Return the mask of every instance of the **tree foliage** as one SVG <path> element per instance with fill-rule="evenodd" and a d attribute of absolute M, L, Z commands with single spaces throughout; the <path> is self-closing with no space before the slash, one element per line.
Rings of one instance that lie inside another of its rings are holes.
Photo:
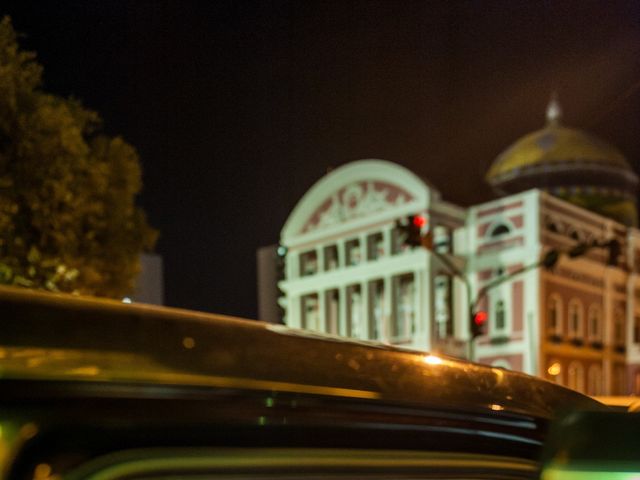
<path fill-rule="evenodd" d="M 42 67 L 36 62 L 35 53 L 20 50 L 10 19 L 6 16 L 0 23 L 0 283 L 52 290 L 118 298 L 130 292 L 140 267 L 139 261 L 140 253 L 153 247 L 157 234 L 148 224 L 142 211 L 135 204 L 135 198 L 141 188 L 141 171 L 136 150 L 119 137 L 111 138 L 101 133 L 101 120 L 98 114 L 83 107 L 78 100 L 62 98 L 42 91 Z"/>

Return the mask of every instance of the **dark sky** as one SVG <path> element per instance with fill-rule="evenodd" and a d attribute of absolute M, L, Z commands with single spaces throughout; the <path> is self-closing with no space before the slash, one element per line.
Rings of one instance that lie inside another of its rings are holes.
<path fill-rule="evenodd" d="M 23 2 L 2 3 L 0 13 L 10 14 L 26 49 L 36 50 L 45 70 L 45 89 L 53 93 L 76 96 L 103 116 L 108 133 L 122 135 L 139 150 L 144 170 L 144 190 L 139 200 L 161 235 L 157 248 L 165 263 L 166 302 L 170 305 L 255 318 L 256 314 L 255 248 L 276 242 L 288 214 L 308 188 L 330 168 L 361 158 L 381 158 L 401 163 L 434 183 L 448 200 L 464 205 L 493 198 L 482 178 L 493 159 L 517 138 L 544 125 L 544 110 L 552 90 L 558 91 L 566 124 L 591 131 L 619 147 L 640 172 L 640 2 L 546 1 L 280 1 L 96 0 Z"/>

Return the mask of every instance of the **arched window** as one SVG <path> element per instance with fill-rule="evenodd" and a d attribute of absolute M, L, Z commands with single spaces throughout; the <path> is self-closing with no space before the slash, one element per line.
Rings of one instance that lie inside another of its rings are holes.
<path fill-rule="evenodd" d="M 599 364 L 592 364 L 589 368 L 588 373 L 587 395 L 603 395 L 603 388 L 602 369 Z"/>
<path fill-rule="evenodd" d="M 497 359 L 490 364 L 493 365 L 491 366 L 505 369 L 510 370 L 512 369 L 510 362 L 505 359 Z"/>
<path fill-rule="evenodd" d="M 493 227 L 490 234 L 491 237 L 496 237 L 501 236 L 507 234 L 511 231 L 508 225 L 504 224 L 505 223 L 500 223 Z"/>
<path fill-rule="evenodd" d="M 588 311 L 588 337 L 590 342 L 595 343 L 602 343 L 602 311 L 599 304 L 590 304 Z"/>
<path fill-rule="evenodd" d="M 562 334 L 562 298 L 557 294 L 551 294 L 549 297 L 547 307 L 547 333 L 550 335 L 560 337 Z"/>
<path fill-rule="evenodd" d="M 582 364 L 576 361 L 569 363 L 567 371 L 567 387 L 575 390 L 580 392 L 584 392 L 584 370 Z"/>
<path fill-rule="evenodd" d="M 629 393 L 627 390 L 627 374 L 626 367 L 622 365 L 617 365 L 614 367 L 613 376 L 614 388 L 613 395 L 628 395 Z"/>
<path fill-rule="evenodd" d="M 570 339 L 582 339 L 584 335 L 584 314 L 582 302 L 576 298 L 570 300 L 568 308 L 569 315 L 568 322 L 568 331 Z"/>
<path fill-rule="evenodd" d="M 505 306 L 503 300 L 498 300 L 495 305 L 495 328 L 496 332 L 500 332 L 504 331 L 506 327 Z"/>
<path fill-rule="evenodd" d="M 613 342 L 616 347 L 625 346 L 624 321 L 624 310 L 619 307 L 615 309 L 614 316 L 614 321 Z"/>

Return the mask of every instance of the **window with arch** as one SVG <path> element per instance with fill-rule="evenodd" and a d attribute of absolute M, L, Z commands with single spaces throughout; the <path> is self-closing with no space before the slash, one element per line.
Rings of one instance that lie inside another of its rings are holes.
<path fill-rule="evenodd" d="M 300 276 L 306 276 L 313 275 L 318 273 L 318 257 L 316 249 L 308 251 L 302 253 L 299 258 L 300 260 Z"/>
<path fill-rule="evenodd" d="M 629 393 L 627 387 L 627 373 L 625 365 L 615 365 L 613 372 L 613 395 L 628 395 Z"/>
<path fill-rule="evenodd" d="M 587 395 L 603 395 L 603 386 L 602 367 L 598 364 L 593 364 L 588 368 L 587 391 Z"/>
<path fill-rule="evenodd" d="M 491 363 L 491 366 L 505 369 L 510 370 L 512 369 L 511 363 L 508 360 L 504 359 L 497 359 Z"/>
<path fill-rule="evenodd" d="M 508 234 L 511 230 L 507 224 L 503 223 L 499 223 L 492 228 L 490 234 L 491 237 L 496 237 Z"/>
<path fill-rule="evenodd" d="M 319 299 L 317 293 L 311 293 L 301 297 L 301 328 L 310 330 L 321 331 L 319 323 Z"/>
<path fill-rule="evenodd" d="M 570 300 L 568 307 L 568 331 L 570 339 L 578 340 L 582 339 L 584 335 L 584 314 L 582 302 L 578 299 L 575 298 Z"/>
<path fill-rule="evenodd" d="M 494 321 L 495 331 L 498 333 L 504 332 L 506 328 L 506 319 L 505 304 L 503 300 L 498 300 L 495 304 L 495 323 Z"/>
<path fill-rule="evenodd" d="M 602 310 L 599 304 L 590 304 L 588 311 L 588 335 L 589 341 L 593 344 L 602 344 L 603 333 Z"/>
<path fill-rule="evenodd" d="M 580 392 L 584 392 L 584 370 L 583 366 L 580 362 L 574 361 L 569 364 L 567 371 L 567 387 Z"/>
<path fill-rule="evenodd" d="M 552 336 L 559 337 L 562 335 L 562 298 L 557 294 L 551 294 L 549 297 L 547 307 L 547 333 Z"/>

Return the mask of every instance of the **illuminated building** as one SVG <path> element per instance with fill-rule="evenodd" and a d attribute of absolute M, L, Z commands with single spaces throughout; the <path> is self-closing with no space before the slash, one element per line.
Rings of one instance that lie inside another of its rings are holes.
<path fill-rule="evenodd" d="M 560 109 L 554 100 L 547 111 L 548 126 L 517 141 L 495 160 L 486 178 L 502 198 L 464 209 L 445 201 L 433 186 L 398 164 L 380 160 L 363 160 L 350 163 L 322 177 L 298 203 L 281 232 L 281 245 L 287 248 L 284 278 L 279 284 L 286 323 L 292 327 L 460 356 L 468 355 L 470 324 L 469 306 L 484 286 L 499 279 L 506 279 L 478 299 L 477 305 L 488 313 L 486 332 L 474 341 L 473 360 L 535 374 L 590 394 L 640 393 L 640 231 L 635 228 L 637 211 L 634 194 L 639 181 L 622 155 L 614 148 L 588 134 L 560 125 Z M 431 249 L 405 247 L 398 222 L 417 214 L 425 216 L 432 241 Z M 552 248 L 564 253 L 552 270 L 536 267 L 537 262 Z M 595 243 L 602 245 L 577 252 L 575 259 L 565 254 L 577 245 Z M 605 248 L 613 238 L 621 249 Z"/>
<path fill-rule="evenodd" d="M 446 251 L 457 241 L 453 232 L 462 232 L 465 219 L 465 210 L 443 201 L 437 191 L 404 167 L 381 160 L 366 160 L 348 164 L 328 174 L 315 185 L 298 204 L 282 230 L 281 242 L 287 249 L 285 280 L 279 284 L 286 295 L 280 303 L 286 311 L 286 323 L 291 326 L 364 339 L 372 339 L 424 349 L 434 345 L 436 332 L 431 330 L 427 321 L 436 303 L 439 309 L 438 321 L 445 340 L 451 339 L 446 333 L 462 329 L 462 324 L 454 328 L 453 319 L 462 317 L 453 313 L 451 290 L 462 287 L 448 275 L 440 275 L 437 260 L 424 249 L 409 249 L 404 244 L 395 221 L 420 212 L 429 219 L 429 226 L 437 235 L 437 248 Z M 431 299 L 430 284 L 439 284 L 437 298 Z"/>

